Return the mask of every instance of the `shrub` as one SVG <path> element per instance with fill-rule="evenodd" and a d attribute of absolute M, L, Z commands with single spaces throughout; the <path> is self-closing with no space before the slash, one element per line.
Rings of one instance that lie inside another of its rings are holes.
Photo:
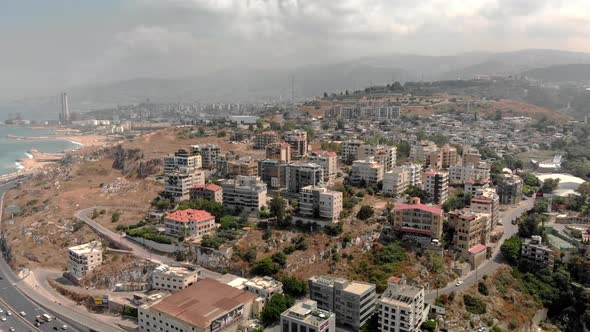
<path fill-rule="evenodd" d="M 374 210 L 372 206 L 367 205 L 363 205 L 357 214 L 357 218 L 361 220 L 366 220 L 370 218 L 374 215 Z"/>
<path fill-rule="evenodd" d="M 111 217 L 111 221 L 114 223 L 118 222 L 120 220 L 121 214 L 119 211 L 117 211 L 113 213 Z"/>
<path fill-rule="evenodd" d="M 471 313 L 480 315 L 486 313 L 487 309 L 486 305 L 480 298 L 466 294 L 463 297 L 464 304 L 467 311 Z"/>
<path fill-rule="evenodd" d="M 488 296 L 489 294 L 489 290 L 487 286 L 484 282 L 479 282 L 478 285 L 478 292 L 483 295 Z"/>

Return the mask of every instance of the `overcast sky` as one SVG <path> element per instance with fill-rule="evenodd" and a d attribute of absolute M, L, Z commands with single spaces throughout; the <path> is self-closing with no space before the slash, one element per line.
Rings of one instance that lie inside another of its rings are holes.
<path fill-rule="evenodd" d="M 0 8 L 0 97 L 50 93 L 78 84 L 138 77 L 169 77 L 190 76 L 220 68 L 245 66 L 264 67 L 288 67 L 305 64 L 333 62 L 371 55 L 390 53 L 414 53 L 436 55 L 476 51 L 502 51 L 529 48 L 545 48 L 590 51 L 590 0 L 258 0 L 19 0 L 4 1 Z"/>

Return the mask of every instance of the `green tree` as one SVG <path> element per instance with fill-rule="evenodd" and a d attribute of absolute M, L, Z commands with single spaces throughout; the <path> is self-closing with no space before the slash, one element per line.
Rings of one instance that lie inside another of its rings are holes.
<path fill-rule="evenodd" d="M 367 205 L 363 205 L 357 214 L 357 218 L 361 220 L 366 220 L 370 218 L 374 215 L 374 210 L 372 206 Z"/>
<path fill-rule="evenodd" d="M 252 274 L 263 276 L 271 276 L 277 273 L 279 269 L 279 267 L 270 257 L 266 257 L 255 261 L 251 270 Z"/>
<path fill-rule="evenodd" d="M 283 268 L 286 266 L 287 260 L 287 256 L 284 252 L 280 251 L 278 251 L 271 256 L 272 261 L 278 265 L 279 267 Z"/>
<path fill-rule="evenodd" d="M 420 198 L 421 202 L 426 203 L 430 201 L 430 196 L 426 191 L 421 188 L 417 186 L 409 186 L 404 193 L 406 195 L 411 198 L 416 197 Z"/>
<path fill-rule="evenodd" d="M 243 259 L 248 262 L 252 262 L 256 260 L 257 254 L 256 249 L 253 247 L 249 247 L 243 255 Z"/>
<path fill-rule="evenodd" d="M 524 184 L 529 186 L 532 187 L 538 187 L 540 182 L 538 178 L 534 174 L 530 173 L 526 173 L 523 175 L 522 176 Z"/>
<path fill-rule="evenodd" d="M 293 297 L 304 297 L 307 293 L 307 282 L 296 277 L 292 276 L 283 276 L 279 278 L 283 285 L 283 289 L 284 293 Z"/>
<path fill-rule="evenodd" d="M 487 312 L 487 307 L 486 305 L 479 297 L 473 296 L 467 294 L 463 296 L 463 297 L 465 308 L 468 312 L 479 315 L 484 314 Z"/>
<path fill-rule="evenodd" d="M 501 247 L 501 252 L 503 256 L 510 264 L 514 266 L 518 265 L 518 262 L 520 258 L 520 254 L 522 241 L 520 237 L 514 236 L 510 238 L 505 240 Z"/>
<path fill-rule="evenodd" d="M 421 324 L 420 328 L 422 331 L 431 332 L 435 332 L 436 330 L 437 325 L 435 320 L 434 319 L 430 319 Z"/>
<path fill-rule="evenodd" d="M 270 212 L 272 216 L 276 218 L 277 222 L 280 226 L 283 226 L 283 224 L 286 218 L 286 207 L 287 203 L 286 200 L 280 197 L 279 197 L 272 199 L 272 200 L 270 204 Z"/>
<path fill-rule="evenodd" d="M 262 324 L 266 327 L 270 326 L 276 323 L 280 320 L 280 315 L 289 308 L 294 305 L 295 302 L 294 299 L 286 295 L 280 294 L 275 294 L 264 307 L 260 315 L 260 319 Z"/>
<path fill-rule="evenodd" d="M 580 196 L 584 198 L 584 200 L 588 200 L 588 199 L 590 196 L 590 183 L 588 182 L 582 182 L 575 191 L 580 194 Z"/>
<path fill-rule="evenodd" d="M 159 199 L 156 204 L 156 208 L 161 211 L 168 210 L 171 206 L 171 201 L 168 199 Z"/>
<path fill-rule="evenodd" d="M 534 235 L 542 235 L 543 230 L 542 229 L 542 224 L 547 221 L 548 217 L 542 214 L 538 213 L 534 213 L 522 216 L 520 221 L 518 224 L 518 235 L 523 238 L 528 238 Z"/>
<path fill-rule="evenodd" d="M 263 129 L 264 127 L 264 120 L 262 119 L 257 119 L 256 124 L 257 128 L 259 129 Z"/>
<path fill-rule="evenodd" d="M 118 222 L 120 220 L 121 214 L 119 211 L 117 211 L 113 213 L 111 217 L 111 221 L 114 223 Z"/>
<path fill-rule="evenodd" d="M 541 191 L 544 193 L 550 193 L 557 189 L 559 184 L 560 179 L 558 178 L 554 179 L 548 178 L 543 181 L 543 186 L 542 184 Z"/>

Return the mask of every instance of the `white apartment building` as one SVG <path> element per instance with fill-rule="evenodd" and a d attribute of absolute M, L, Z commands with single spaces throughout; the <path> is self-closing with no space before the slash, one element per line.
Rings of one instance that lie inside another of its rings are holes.
<path fill-rule="evenodd" d="M 409 186 L 415 186 L 422 187 L 422 168 L 421 166 L 416 164 L 411 163 L 405 165 L 399 166 L 402 168 L 408 171 L 409 175 Z"/>
<path fill-rule="evenodd" d="M 336 332 L 336 323 L 335 314 L 329 311 L 318 309 L 316 301 L 310 300 L 306 300 L 297 303 L 281 314 L 280 329 L 281 332 L 300 332 L 304 331 L 311 332 Z"/>
<path fill-rule="evenodd" d="M 490 175 L 490 165 L 485 162 L 481 162 L 477 164 L 455 165 L 449 167 L 449 180 L 450 184 L 463 184 L 467 181 L 476 181 L 480 180 L 489 179 Z"/>
<path fill-rule="evenodd" d="M 203 210 L 188 209 L 184 210 L 178 210 L 168 215 L 164 219 L 164 224 L 166 229 L 166 233 L 172 236 L 185 238 L 194 237 L 199 238 L 212 232 L 215 228 L 215 217 L 208 212 Z"/>
<path fill-rule="evenodd" d="M 321 223 L 324 221 L 329 224 L 338 222 L 342 208 L 342 203 L 343 199 L 342 192 L 330 190 L 324 187 L 312 186 L 306 186 L 301 189 L 299 204 L 299 216 L 308 219 L 313 219 L 317 222 Z"/>
<path fill-rule="evenodd" d="M 384 171 L 388 171 L 395 167 L 396 163 L 397 151 L 396 147 L 381 145 L 364 144 L 357 148 L 356 160 L 366 160 L 373 157 L 375 161 L 379 162 L 383 165 Z"/>
<path fill-rule="evenodd" d="M 488 188 L 484 189 L 480 189 L 475 192 L 472 197 L 470 209 L 477 212 L 489 214 L 491 216 L 490 233 L 494 226 L 500 222 L 500 214 L 499 209 L 500 203 L 500 199 L 499 197 L 493 188 Z"/>
<path fill-rule="evenodd" d="M 435 143 L 431 141 L 419 141 L 411 146 L 410 151 L 410 160 L 413 160 L 421 162 L 425 162 L 428 157 L 439 149 Z"/>
<path fill-rule="evenodd" d="M 102 244 L 98 241 L 92 241 L 88 243 L 68 248 L 69 257 L 68 266 L 68 271 L 71 276 L 78 280 L 97 267 L 102 264 Z"/>
<path fill-rule="evenodd" d="M 151 289 L 164 290 L 175 292 L 188 287 L 197 282 L 199 273 L 199 270 L 193 270 L 183 267 L 173 267 L 166 265 L 157 266 L 152 273 L 152 278 Z"/>
<path fill-rule="evenodd" d="M 400 167 L 396 167 L 390 171 L 385 173 L 383 179 L 383 183 L 382 192 L 386 195 L 393 196 L 397 197 L 403 194 L 408 188 L 410 184 L 410 174 L 408 170 L 404 168 Z"/>
<path fill-rule="evenodd" d="M 202 168 L 202 158 L 200 154 L 190 152 L 182 149 L 171 155 L 164 157 L 164 172 L 168 173 L 176 171 L 183 172 L 191 173 L 198 169 Z"/>
<path fill-rule="evenodd" d="M 266 205 L 267 195 L 267 185 L 257 176 L 239 176 L 234 179 L 224 180 L 220 183 L 223 189 L 223 204 L 227 209 L 235 212 L 239 211 L 252 212 L 258 212 L 262 207 Z"/>
<path fill-rule="evenodd" d="M 320 165 L 323 169 L 324 178 L 323 181 L 328 182 L 336 178 L 337 170 L 337 155 L 335 152 L 319 151 L 312 151 L 308 157 L 308 161 Z"/>
<path fill-rule="evenodd" d="M 440 172 L 431 170 L 424 172 L 423 180 L 424 189 L 430 196 L 435 204 L 443 204 L 447 200 L 448 196 L 448 172 Z"/>
<path fill-rule="evenodd" d="M 363 182 L 367 185 L 371 185 L 377 183 L 383 179 L 384 170 L 382 164 L 372 159 L 367 160 L 355 160 L 352 165 L 352 169 L 350 177 L 350 182 L 354 185 L 358 185 Z"/>
<path fill-rule="evenodd" d="M 356 158 L 358 149 L 364 144 L 362 141 L 358 140 L 349 140 L 351 141 L 346 141 L 342 143 L 342 151 L 341 160 L 346 163 L 351 163 L 358 158 L 357 157 Z"/>
<path fill-rule="evenodd" d="M 202 144 L 196 145 L 191 146 L 192 153 L 197 153 L 201 155 L 202 159 L 202 167 L 206 169 L 215 169 L 217 160 L 220 154 L 221 154 L 221 150 L 219 146 L 215 144 Z"/>
<path fill-rule="evenodd" d="M 286 165 L 286 186 L 289 192 L 294 193 L 299 193 L 302 188 L 309 185 L 322 185 L 324 182 L 324 171 L 322 166 L 318 164 L 309 162 L 297 162 Z"/>
<path fill-rule="evenodd" d="M 164 190 L 164 196 L 176 202 L 190 199 L 190 189 L 196 185 L 205 185 L 205 178 L 203 170 L 196 170 L 190 173 L 184 172 L 179 172 L 175 171 L 165 174 L 164 183 L 165 181 Z"/>
<path fill-rule="evenodd" d="M 250 279 L 243 284 L 243 289 L 250 292 L 254 293 L 257 297 L 261 297 L 267 300 L 267 301 L 271 299 L 274 294 L 283 294 L 283 285 L 280 281 L 276 280 L 271 277 L 267 276 L 261 277 L 262 276 L 257 276 Z"/>
<path fill-rule="evenodd" d="M 388 287 L 377 302 L 377 310 L 379 331 L 386 332 L 415 332 L 420 331 L 420 326 L 426 318 L 427 314 L 424 302 L 424 288 L 407 285 L 402 279 L 395 277 L 388 278 Z"/>

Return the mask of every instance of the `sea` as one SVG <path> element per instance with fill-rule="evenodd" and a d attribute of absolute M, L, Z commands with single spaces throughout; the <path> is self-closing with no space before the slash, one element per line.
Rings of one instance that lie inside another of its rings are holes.
<path fill-rule="evenodd" d="M 0 125 L 0 174 L 12 173 L 24 167 L 16 160 L 23 158 L 32 157 L 27 151 L 34 150 L 47 153 L 57 153 L 78 148 L 81 145 L 66 140 L 54 139 L 19 140 L 8 137 L 11 135 L 21 137 L 32 137 L 45 136 L 55 133 L 52 129 L 5 126 Z"/>

